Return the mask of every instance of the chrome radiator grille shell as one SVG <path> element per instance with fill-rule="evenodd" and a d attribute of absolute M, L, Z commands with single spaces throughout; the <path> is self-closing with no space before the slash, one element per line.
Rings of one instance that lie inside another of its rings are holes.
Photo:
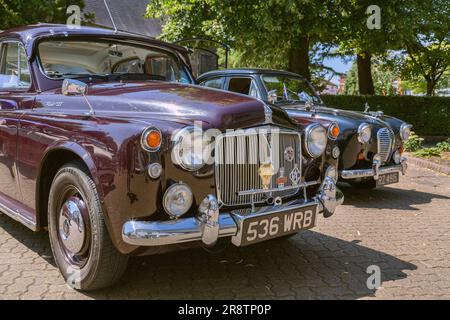
<path fill-rule="evenodd" d="M 275 127 L 261 127 L 232 132 L 228 132 L 217 137 L 215 144 L 215 176 L 218 199 L 221 205 L 230 206 L 248 205 L 252 204 L 252 196 L 254 204 L 266 202 L 267 197 L 285 197 L 295 195 L 301 187 L 288 190 L 272 192 L 271 194 L 243 195 L 238 195 L 238 192 L 263 188 L 259 172 L 260 165 L 269 161 L 273 164 L 275 173 L 271 180 L 269 188 L 277 188 L 277 180 L 281 175 L 281 169 L 285 169 L 283 176 L 287 178 L 285 186 L 296 186 L 288 176 L 296 166 L 301 175 L 302 169 L 302 160 L 301 137 L 297 131 L 285 130 Z M 294 151 L 294 161 L 287 161 L 284 153 L 290 146 Z M 273 140 L 269 144 L 266 140 Z M 273 142 L 278 141 L 278 145 Z"/>
<path fill-rule="evenodd" d="M 384 163 L 388 162 L 392 154 L 392 152 L 394 144 L 394 134 L 390 129 L 386 128 L 381 128 L 377 133 L 378 154 L 380 157 L 382 162 Z"/>

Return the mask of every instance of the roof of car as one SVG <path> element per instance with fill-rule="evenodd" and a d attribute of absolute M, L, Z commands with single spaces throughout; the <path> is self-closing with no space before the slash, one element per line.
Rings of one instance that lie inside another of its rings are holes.
<path fill-rule="evenodd" d="M 270 69 L 256 68 L 237 68 L 235 69 L 226 69 L 210 71 L 203 74 L 198 77 L 198 79 L 205 78 L 213 76 L 230 75 L 244 75 L 265 74 L 281 74 L 293 76 L 297 77 L 301 77 L 301 76 L 295 73 L 290 72 L 281 70 Z"/>
<path fill-rule="evenodd" d="M 151 37 L 145 36 L 138 34 L 122 31 L 115 31 L 111 29 L 102 28 L 85 26 L 77 27 L 70 26 L 63 24 L 54 24 L 40 23 L 38 24 L 24 26 L 6 30 L 0 33 L 0 38 L 8 37 L 9 38 L 17 38 L 21 40 L 25 43 L 36 38 L 54 35 L 96 36 L 95 35 L 125 38 L 129 38 L 135 40 L 140 40 L 159 44 L 163 44 L 179 51 L 186 52 L 186 48 L 176 45 L 157 40 Z"/>

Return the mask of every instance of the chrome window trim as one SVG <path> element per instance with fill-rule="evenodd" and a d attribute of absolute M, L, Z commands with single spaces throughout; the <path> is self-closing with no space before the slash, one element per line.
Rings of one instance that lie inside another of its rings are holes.
<path fill-rule="evenodd" d="M 30 74 L 30 87 L 21 89 L 17 88 L 0 88 L 1 93 L 2 92 L 12 92 L 10 93 L 19 92 L 21 93 L 28 92 L 32 89 L 34 84 L 33 79 L 33 75 L 31 71 L 32 70 L 28 55 L 26 49 L 24 45 L 21 41 L 17 40 L 9 39 L 5 39 L 7 40 L 0 40 L 0 54 L 1 56 L 1 50 L 3 46 L 3 44 L 13 43 L 18 44 L 18 47 L 21 47 L 24 51 L 26 57 L 28 70 Z M 2 57 L 0 56 L 0 62 Z"/>

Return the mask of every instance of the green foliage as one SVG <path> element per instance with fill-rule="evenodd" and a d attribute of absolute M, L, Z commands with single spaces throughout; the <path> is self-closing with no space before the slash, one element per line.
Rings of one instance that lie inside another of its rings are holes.
<path fill-rule="evenodd" d="M 424 91 L 429 95 L 434 95 L 435 91 L 440 85 L 439 83 L 448 71 L 450 66 L 450 2 L 447 0 L 429 0 L 427 1 L 422 1 L 410 11 L 404 21 L 410 21 L 406 29 L 402 30 L 403 39 L 400 52 L 394 59 L 401 74 L 403 79 L 407 80 L 414 91 Z"/>
<path fill-rule="evenodd" d="M 440 157 L 441 153 L 436 147 L 431 147 L 433 148 L 427 148 L 421 149 L 413 153 L 416 156 L 422 158 L 436 157 Z"/>
<path fill-rule="evenodd" d="M 146 16 L 150 18 L 160 18 L 165 20 L 162 37 L 167 40 L 174 40 L 191 37 L 208 37 L 230 44 L 237 53 L 234 58 L 239 57 L 238 64 L 254 67 L 266 67 L 288 69 L 299 63 L 309 69 L 308 52 L 316 43 L 332 43 L 340 31 L 340 23 L 341 5 L 349 0 L 324 0 L 320 1 L 302 0 L 248 0 L 244 1 L 228 0 L 151 0 L 148 5 Z M 307 59 L 302 61 L 301 57 L 305 58 L 305 50 Z"/>
<path fill-rule="evenodd" d="M 350 110 L 363 111 L 365 102 L 369 103 L 372 111 L 381 110 L 387 115 L 399 118 L 413 125 L 414 130 L 418 135 L 441 136 L 450 136 L 450 97 L 426 97 L 404 96 L 359 96 L 337 95 L 323 95 L 322 98 L 327 105 Z"/>
<path fill-rule="evenodd" d="M 441 152 L 450 152 L 450 139 L 445 140 L 447 141 L 440 142 L 436 144 L 436 148 Z"/>
<path fill-rule="evenodd" d="M 392 84 L 399 76 L 395 72 L 391 66 L 392 65 L 385 63 L 382 56 L 372 58 L 372 74 L 375 92 L 375 95 L 394 95 L 394 90 Z M 355 61 L 347 73 L 345 87 L 345 94 L 350 95 L 359 95 L 357 65 Z"/>
<path fill-rule="evenodd" d="M 424 139 L 418 136 L 415 132 L 411 132 L 411 134 L 409 138 L 404 144 L 405 151 L 414 152 L 420 149 L 422 146 Z"/>
<path fill-rule="evenodd" d="M 38 23 L 38 22 L 53 23 L 66 23 L 68 15 L 66 13 L 67 7 L 71 5 L 78 5 L 82 10 L 84 7 L 84 0 L 0 0 L 0 29 L 3 30 L 19 26 Z"/>

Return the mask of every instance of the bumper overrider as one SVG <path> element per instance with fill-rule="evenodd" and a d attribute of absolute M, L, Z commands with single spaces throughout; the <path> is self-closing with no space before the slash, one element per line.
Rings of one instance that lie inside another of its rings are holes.
<path fill-rule="evenodd" d="M 378 180 L 379 176 L 383 174 L 393 173 L 397 172 L 405 175 L 407 170 L 407 157 L 401 157 L 400 164 L 387 166 L 381 166 L 381 162 L 378 160 L 374 160 L 371 169 L 342 170 L 340 173 L 341 178 L 346 180 L 362 178 L 368 178 L 372 177 L 374 180 Z"/>
<path fill-rule="evenodd" d="M 242 230 L 243 222 L 247 219 L 257 216 L 268 216 L 287 211 L 300 210 L 305 207 L 316 206 L 317 213 L 321 213 L 326 217 L 332 216 L 337 206 L 343 203 L 344 197 L 342 193 L 336 186 L 335 182 L 330 177 L 326 177 L 322 183 L 317 195 L 313 198 L 309 200 L 300 199 L 291 201 L 283 204 L 256 208 L 256 209 L 244 214 L 242 210 L 238 210 L 226 212 L 220 212 L 217 198 L 211 194 L 207 196 L 199 207 L 198 217 L 183 218 L 175 220 L 154 222 L 142 221 L 129 221 L 124 224 L 122 232 L 122 236 L 124 241 L 129 244 L 139 246 L 159 246 L 200 241 L 207 246 L 213 246 L 219 238 L 226 237 L 231 237 L 232 243 L 239 246 L 240 242 L 239 234 Z"/>

